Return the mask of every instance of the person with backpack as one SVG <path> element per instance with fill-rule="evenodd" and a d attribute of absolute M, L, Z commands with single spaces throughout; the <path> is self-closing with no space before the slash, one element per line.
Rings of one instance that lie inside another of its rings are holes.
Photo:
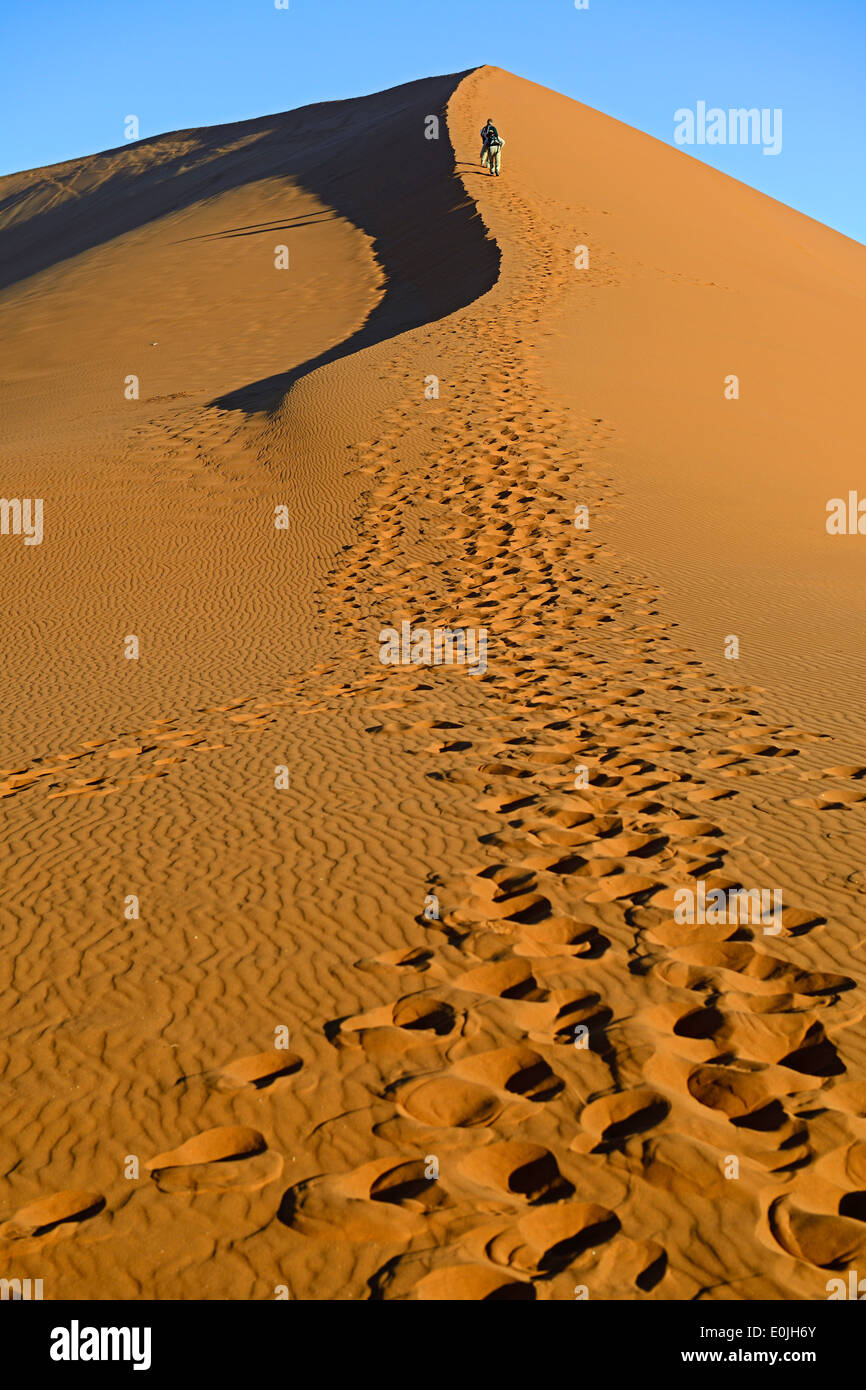
<path fill-rule="evenodd" d="M 482 144 L 481 155 L 481 163 L 485 163 L 485 156 L 492 176 L 499 176 L 501 150 L 505 143 L 492 122 L 492 118 L 488 118 L 487 122 L 481 131 Z"/>
<path fill-rule="evenodd" d="M 486 124 L 482 127 L 481 132 L 482 147 L 481 148 L 481 162 L 484 162 L 489 134 L 497 134 L 495 126 L 493 125 L 492 118 L 488 118 Z"/>

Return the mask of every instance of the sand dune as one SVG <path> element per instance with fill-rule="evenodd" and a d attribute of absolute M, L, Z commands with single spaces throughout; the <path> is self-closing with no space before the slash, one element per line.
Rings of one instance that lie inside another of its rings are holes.
<path fill-rule="evenodd" d="M 3 794 L 9 870 L 2 893 L 0 1275 L 42 1278 L 46 1298 L 554 1299 L 812 1299 L 865 1256 L 866 1046 L 863 1024 L 863 759 L 858 707 L 858 540 L 825 535 L 824 502 L 854 486 L 856 313 L 866 285 L 864 249 L 611 119 L 497 69 L 484 68 L 237 125 L 177 133 L 1 181 L 3 496 L 44 499 L 43 543 L 0 535 L 5 624 Z M 381 630 L 484 628 L 487 667 L 381 664 Z M 491 111 L 507 139 L 499 181 L 479 169 L 477 130 Z M 730 894 L 761 889 L 783 895 L 769 933 Z M 681 921 L 682 893 L 725 895 L 725 916 Z M 742 637 L 740 663 L 722 658 L 728 633 Z M 741 375 L 741 399 L 723 399 L 726 373 Z"/>

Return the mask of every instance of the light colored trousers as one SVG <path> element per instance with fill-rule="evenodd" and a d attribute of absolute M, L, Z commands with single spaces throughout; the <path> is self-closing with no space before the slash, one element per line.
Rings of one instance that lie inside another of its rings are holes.
<path fill-rule="evenodd" d="M 500 168 L 501 150 L 505 143 L 503 140 L 500 145 L 492 148 L 488 146 L 485 151 L 487 164 L 493 174 L 498 175 Z"/>

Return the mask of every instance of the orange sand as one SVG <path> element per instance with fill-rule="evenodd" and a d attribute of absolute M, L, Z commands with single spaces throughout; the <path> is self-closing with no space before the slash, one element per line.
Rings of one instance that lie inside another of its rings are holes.
<path fill-rule="evenodd" d="M 827 1279 L 866 1260 L 866 1040 L 863 1011 L 862 590 L 858 539 L 824 532 L 824 503 L 856 486 L 864 248 L 606 117 L 494 68 L 235 125 L 177 133 L 2 181 L 2 494 L 45 499 L 42 545 L 2 535 L 5 869 L 2 895 L 0 1277 L 42 1278 L 45 1298 L 556 1299 L 824 1299 Z M 487 669 L 382 666 L 378 633 L 403 623 L 487 629 Z M 676 891 L 698 885 L 782 890 L 780 926 L 676 922 Z M 490 110 L 506 139 L 499 181 L 479 170 L 477 132 Z M 741 638 L 740 662 L 723 659 L 727 634 Z M 740 375 L 741 399 L 723 398 L 729 372 Z"/>

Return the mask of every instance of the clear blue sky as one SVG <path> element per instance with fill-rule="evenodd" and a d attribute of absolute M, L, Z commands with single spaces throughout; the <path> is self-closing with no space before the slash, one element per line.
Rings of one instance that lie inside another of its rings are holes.
<path fill-rule="evenodd" d="M 0 174 L 42 165 L 122 144 L 124 117 L 138 115 L 141 136 L 247 118 L 317 101 L 366 94 L 412 79 L 491 63 L 569 95 L 672 144 L 675 110 L 697 106 L 782 108 L 783 146 L 779 156 L 765 156 L 759 146 L 695 145 L 688 152 L 859 240 L 866 240 L 864 77 L 866 73 L 866 0 L 589 0 L 589 10 L 577 11 L 573 0 L 289 0 L 288 12 L 265 0 L 0 0 L 0 36 L 4 74 L 0 103 Z"/>

